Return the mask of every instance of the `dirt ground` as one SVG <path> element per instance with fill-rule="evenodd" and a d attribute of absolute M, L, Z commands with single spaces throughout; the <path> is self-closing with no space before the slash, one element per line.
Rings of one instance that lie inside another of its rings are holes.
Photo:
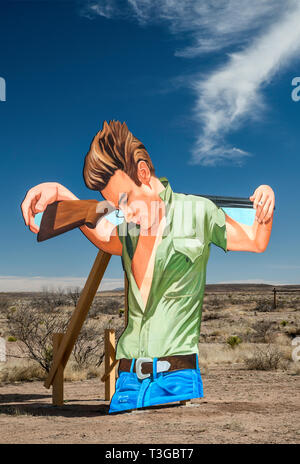
<path fill-rule="evenodd" d="M 202 373 L 205 397 L 201 399 L 192 400 L 191 405 L 183 406 L 177 403 L 113 415 L 108 414 L 108 402 L 104 400 L 104 387 L 99 378 L 76 382 L 65 382 L 65 407 L 52 407 L 51 402 L 51 391 L 46 390 L 41 381 L 11 384 L 0 387 L 0 443 L 48 443 L 52 444 L 65 443 L 110 443 L 121 444 L 144 443 L 148 444 L 161 443 L 171 444 L 214 443 L 300 443 L 300 377 L 283 371 L 250 371 L 238 364 L 224 367 L 210 367 Z"/>

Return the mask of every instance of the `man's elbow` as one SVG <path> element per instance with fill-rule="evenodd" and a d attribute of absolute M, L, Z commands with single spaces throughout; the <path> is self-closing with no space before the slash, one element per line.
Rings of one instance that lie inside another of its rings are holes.
<path fill-rule="evenodd" d="M 252 251 L 254 251 L 256 253 L 263 253 L 266 249 L 268 245 L 268 243 L 255 243 L 254 248 Z"/>
<path fill-rule="evenodd" d="M 269 242 L 270 236 L 262 236 L 258 234 L 256 235 L 252 234 L 252 235 L 253 236 L 249 237 L 252 245 L 253 247 L 253 251 L 257 253 L 263 253 L 267 248 Z"/>
<path fill-rule="evenodd" d="M 97 243 L 103 244 L 101 243 L 106 243 L 110 242 L 111 238 L 111 236 L 109 234 L 105 235 L 98 235 L 97 233 L 97 239 L 95 241 L 97 244 L 96 246 L 99 248 L 100 248 L 102 247 L 97 245 L 99 244 Z"/>

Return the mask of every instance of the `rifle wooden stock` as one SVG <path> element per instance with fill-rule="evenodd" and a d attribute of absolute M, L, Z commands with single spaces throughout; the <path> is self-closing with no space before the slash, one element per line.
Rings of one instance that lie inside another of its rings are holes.
<path fill-rule="evenodd" d="M 37 241 L 40 242 L 69 231 L 80 226 L 85 225 L 90 228 L 95 228 L 97 223 L 101 217 L 109 213 L 114 209 L 109 202 L 105 201 L 99 202 L 96 200 L 65 200 L 54 202 L 47 207 L 43 214 L 39 231 L 37 237 Z"/>

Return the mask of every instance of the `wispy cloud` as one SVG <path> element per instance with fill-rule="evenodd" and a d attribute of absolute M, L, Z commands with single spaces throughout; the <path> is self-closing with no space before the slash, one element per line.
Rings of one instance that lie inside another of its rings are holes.
<path fill-rule="evenodd" d="M 300 265 L 286 264 L 270 264 L 267 266 L 273 269 L 280 269 L 285 270 L 296 269 L 300 269 Z M 300 275 L 299 277 L 299 282 L 300 280 Z"/>
<path fill-rule="evenodd" d="M 243 280 L 239 280 L 225 281 L 217 282 L 217 284 L 259 284 L 276 285 L 288 285 L 291 283 L 285 282 L 286 283 L 281 282 L 271 281 L 260 279 L 247 279 Z"/>
<path fill-rule="evenodd" d="M 99 0 L 88 3 L 89 14 L 98 14 L 107 18 L 120 17 L 129 20 L 134 20 L 144 26 L 150 23 L 157 22 L 167 26 L 172 34 L 180 33 L 183 38 L 190 39 L 191 44 L 183 49 L 173 51 L 177 57 L 192 58 L 209 53 L 218 53 L 218 63 L 220 63 L 220 51 L 223 51 L 223 63 L 205 75 L 201 74 L 191 77 L 188 84 L 195 94 L 195 103 L 192 114 L 199 126 L 199 132 L 192 150 L 192 162 L 207 165 L 230 161 L 241 164 L 246 157 L 250 156 L 245 147 L 236 147 L 229 145 L 226 139 L 231 132 L 237 129 L 247 120 L 260 118 L 266 106 L 263 94 L 263 89 L 280 69 L 287 65 L 300 49 L 300 2 L 296 0 L 254 0 L 250 2 L 246 0 L 129 0 L 125 1 L 109 0 Z"/>
<path fill-rule="evenodd" d="M 86 281 L 86 277 L 56 277 L 34 276 L 30 277 L 24 276 L 0 276 L 0 292 L 28 292 L 41 291 L 46 288 L 49 289 L 66 289 L 78 287 L 83 288 Z M 104 278 L 100 285 L 99 290 L 112 290 L 116 288 L 123 288 L 124 284 L 124 279 L 110 279 Z"/>
<path fill-rule="evenodd" d="M 111 2 L 112 3 L 105 2 L 101 4 L 101 2 L 97 3 L 93 3 L 89 5 L 87 9 L 85 8 L 84 10 L 90 18 L 94 15 L 97 15 L 102 16 L 108 18 L 112 18 L 110 17 L 115 16 L 117 9 L 116 11 L 115 5 Z"/>

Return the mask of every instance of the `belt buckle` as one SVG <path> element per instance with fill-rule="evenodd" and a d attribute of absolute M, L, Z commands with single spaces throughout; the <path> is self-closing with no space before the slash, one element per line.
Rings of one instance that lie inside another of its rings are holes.
<path fill-rule="evenodd" d="M 149 362 L 153 363 L 153 359 L 151 358 L 143 357 L 136 359 L 136 367 L 135 365 L 136 370 L 136 374 L 139 379 L 142 380 L 146 378 L 150 377 L 151 374 L 143 374 L 142 371 L 142 364 L 145 362 Z"/>
<path fill-rule="evenodd" d="M 145 374 L 142 373 L 142 364 L 145 362 L 149 362 L 153 363 L 153 358 L 141 357 L 136 360 L 136 374 L 138 378 L 142 380 L 146 378 L 150 377 L 151 373 Z M 168 371 L 171 365 L 168 361 L 162 361 L 158 360 L 157 363 L 157 373 L 161 372 Z M 153 367 L 152 370 L 153 372 Z"/>

